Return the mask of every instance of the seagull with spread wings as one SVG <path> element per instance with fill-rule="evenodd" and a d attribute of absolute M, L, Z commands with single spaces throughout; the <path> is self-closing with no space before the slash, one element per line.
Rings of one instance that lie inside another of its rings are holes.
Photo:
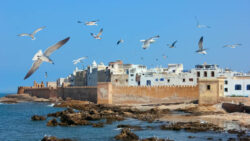
<path fill-rule="evenodd" d="M 18 36 L 27 36 L 31 37 L 32 41 L 33 40 L 37 39 L 34 37 L 35 34 L 45 28 L 47 26 L 42 26 L 44 27 L 41 27 L 37 29 L 33 32 L 29 34 L 30 33 L 26 33 L 18 34 Z"/>
<path fill-rule="evenodd" d="M 198 44 L 199 48 L 196 52 L 200 54 L 204 54 L 203 55 L 207 54 L 206 50 L 208 49 L 204 49 L 203 46 L 203 36 L 202 36 L 199 41 Z"/>
<path fill-rule="evenodd" d="M 46 71 L 45 74 L 45 79 L 47 79 L 48 75 Z"/>
<path fill-rule="evenodd" d="M 242 46 L 242 44 L 232 44 L 230 45 L 224 45 L 223 47 L 235 48 L 239 46 Z"/>
<path fill-rule="evenodd" d="M 117 45 L 118 45 L 124 42 L 125 41 L 121 39 L 117 41 Z"/>
<path fill-rule="evenodd" d="M 81 61 L 87 59 L 87 57 L 82 57 L 80 58 L 79 58 L 75 60 L 72 61 L 74 65 L 79 64 L 77 63 L 83 62 Z"/>
<path fill-rule="evenodd" d="M 88 26 L 93 26 L 93 25 L 97 26 L 97 22 L 100 20 L 95 20 L 91 21 L 88 21 L 84 23 L 87 27 Z M 78 21 L 78 23 L 83 23 L 82 21 Z"/>
<path fill-rule="evenodd" d="M 91 33 L 91 37 L 92 35 L 95 39 L 99 39 L 99 40 L 103 38 L 99 37 L 102 35 L 103 29 L 102 27 L 97 35 L 96 35 L 93 33 Z"/>
<path fill-rule="evenodd" d="M 43 54 L 41 50 L 40 50 L 36 53 L 32 60 L 35 61 L 32 65 L 31 69 L 29 71 L 24 78 L 24 80 L 31 76 L 39 67 L 42 63 L 42 62 L 46 62 L 54 64 L 54 63 L 49 57 L 54 51 L 58 49 L 66 43 L 71 38 L 69 37 L 68 37 L 66 38 L 65 39 L 60 41 L 54 45 L 46 49 L 44 53 Z"/>
<path fill-rule="evenodd" d="M 175 44 L 177 43 L 177 40 L 175 41 L 171 44 L 168 44 L 166 45 L 170 47 L 168 48 L 175 48 Z"/>
<path fill-rule="evenodd" d="M 210 26 L 206 25 L 204 25 L 200 24 L 197 17 L 195 17 L 196 21 L 196 27 L 199 28 L 212 28 Z"/>
<path fill-rule="evenodd" d="M 140 40 L 140 42 L 143 42 L 142 48 L 145 49 L 147 49 L 150 45 L 151 44 L 155 42 L 155 39 L 157 39 L 161 36 L 158 35 L 157 36 L 151 37 L 145 40 Z"/>

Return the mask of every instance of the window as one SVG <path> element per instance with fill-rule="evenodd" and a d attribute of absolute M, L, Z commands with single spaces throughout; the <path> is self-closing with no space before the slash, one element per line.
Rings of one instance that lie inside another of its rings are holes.
<path fill-rule="evenodd" d="M 151 81 L 149 80 L 145 81 L 147 82 L 147 86 L 151 86 Z"/>
<path fill-rule="evenodd" d="M 207 73 L 208 72 L 204 71 L 204 77 L 207 77 Z"/>
<path fill-rule="evenodd" d="M 246 87 L 246 90 L 250 90 L 250 85 L 249 83 Z"/>
<path fill-rule="evenodd" d="M 228 81 L 226 79 L 224 83 L 226 86 L 228 83 Z"/>
<path fill-rule="evenodd" d="M 132 76 L 134 76 L 134 74 L 129 75 Z"/>
<path fill-rule="evenodd" d="M 197 75 L 197 77 L 200 77 L 200 72 L 198 70 Z"/>
<path fill-rule="evenodd" d="M 164 81 L 164 78 L 161 78 L 160 81 Z"/>
<path fill-rule="evenodd" d="M 155 79 L 155 81 L 158 81 L 158 79 Z"/>
<path fill-rule="evenodd" d="M 192 82 L 193 82 L 193 78 L 189 78 L 189 81 Z"/>
<path fill-rule="evenodd" d="M 227 92 L 228 92 L 228 88 L 225 88 L 224 91 Z"/>
<path fill-rule="evenodd" d="M 185 82 L 185 79 L 183 79 L 183 82 Z"/>
<path fill-rule="evenodd" d="M 129 70 L 127 68 L 126 73 L 127 74 L 129 74 Z"/>
<path fill-rule="evenodd" d="M 169 84 L 170 80 L 170 79 L 167 80 Z"/>
<path fill-rule="evenodd" d="M 236 84 L 235 86 L 235 90 L 241 90 L 241 85 L 240 84 Z"/>
<path fill-rule="evenodd" d="M 211 77 L 214 77 L 215 75 L 214 71 L 211 72 Z"/>
<path fill-rule="evenodd" d="M 207 90 L 210 90 L 211 89 L 210 85 L 207 85 Z"/>

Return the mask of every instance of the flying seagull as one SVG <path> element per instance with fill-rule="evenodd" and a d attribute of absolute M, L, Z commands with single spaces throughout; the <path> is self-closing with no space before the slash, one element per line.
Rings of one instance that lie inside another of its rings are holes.
<path fill-rule="evenodd" d="M 86 57 L 82 57 L 80 58 L 79 58 L 75 60 L 72 61 L 74 65 L 79 64 L 77 63 L 83 62 L 81 61 L 88 58 Z"/>
<path fill-rule="evenodd" d="M 36 53 L 32 60 L 35 61 L 32 65 L 31 69 L 29 71 L 24 78 L 24 80 L 31 76 L 39 67 L 42 63 L 42 62 L 46 62 L 54 64 L 54 63 L 49 57 L 54 51 L 58 49 L 66 43 L 70 38 L 71 37 L 68 37 L 66 38 L 65 39 L 60 41 L 54 45 L 46 49 L 44 53 L 43 54 L 41 50 L 40 50 Z"/>
<path fill-rule="evenodd" d="M 102 27 L 97 35 L 96 35 L 93 33 L 91 33 L 91 37 L 92 35 L 95 39 L 99 39 L 99 40 L 103 38 L 100 37 L 103 31 L 103 29 Z"/>
<path fill-rule="evenodd" d="M 196 27 L 199 28 L 212 28 L 210 26 L 206 25 L 199 24 L 198 18 L 196 17 L 195 16 L 196 22 Z"/>
<path fill-rule="evenodd" d="M 222 47 L 226 47 L 235 48 L 242 45 L 243 44 L 233 44 L 231 45 L 225 45 Z"/>
<path fill-rule="evenodd" d="M 125 41 L 121 39 L 117 41 L 117 45 L 119 45 L 119 44 L 124 42 Z"/>
<path fill-rule="evenodd" d="M 164 54 L 162 55 L 165 60 L 166 58 L 168 57 Z"/>
<path fill-rule="evenodd" d="M 150 44 L 155 42 L 155 38 L 156 39 L 160 37 L 159 35 L 152 37 L 145 40 L 140 40 L 140 42 L 143 42 L 142 48 L 145 49 L 147 49 L 150 45 Z"/>
<path fill-rule="evenodd" d="M 37 39 L 34 37 L 35 34 L 45 28 L 47 26 L 42 26 L 44 27 L 41 27 L 37 29 L 33 32 L 29 34 L 30 33 L 26 33 L 18 34 L 18 36 L 30 36 L 32 39 L 33 40 Z"/>
<path fill-rule="evenodd" d="M 208 49 L 204 49 L 203 46 L 203 36 L 202 36 L 199 41 L 198 44 L 199 48 L 196 52 L 200 54 L 204 54 L 203 55 L 207 54 L 206 50 Z"/>
<path fill-rule="evenodd" d="M 177 40 L 175 41 L 171 44 L 168 44 L 166 45 L 170 47 L 168 48 L 175 48 L 175 44 L 177 43 Z"/>
<path fill-rule="evenodd" d="M 88 21 L 84 23 L 86 26 L 93 26 L 93 25 L 97 26 L 97 22 L 100 20 L 95 20 L 93 21 Z M 78 23 L 82 23 L 84 22 L 78 21 Z"/>

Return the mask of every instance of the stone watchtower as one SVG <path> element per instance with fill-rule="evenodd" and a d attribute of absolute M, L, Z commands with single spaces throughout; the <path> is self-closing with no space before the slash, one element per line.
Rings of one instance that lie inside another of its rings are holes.
<path fill-rule="evenodd" d="M 217 104 L 219 101 L 219 97 L 225 96 L 224 95 L 224 78 L 220 77 L 218 78 L 201 78 L 198 80 L 199 94 L 199 105 L 210 105 Z"/>

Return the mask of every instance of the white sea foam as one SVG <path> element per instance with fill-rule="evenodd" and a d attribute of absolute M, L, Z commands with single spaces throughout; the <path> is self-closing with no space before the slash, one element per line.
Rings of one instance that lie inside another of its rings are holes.
<path fill-rule="evenodd" d="M 123 128 L 115 128 L 117 129 L 113 129 L 116 130 L 121 130 Z"/>
<path fill-rule="evenodd" d="M 53 103 L 47 106 L 52 107 L 56 104 Z"/>

